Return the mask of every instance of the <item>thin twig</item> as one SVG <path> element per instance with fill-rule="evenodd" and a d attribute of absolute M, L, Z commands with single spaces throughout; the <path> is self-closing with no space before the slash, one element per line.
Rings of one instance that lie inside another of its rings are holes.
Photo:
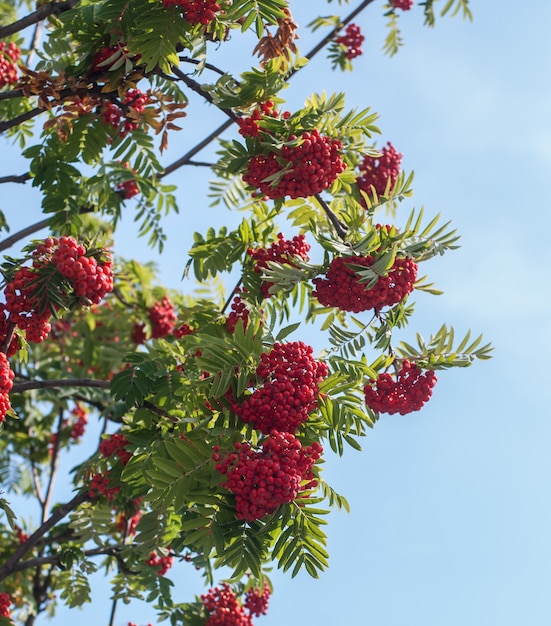
<path fill-rule="evenodd" d="M 51 15 L 55 14 L 59 14 L 73 8 L 78 4 L 79 0 L 68 0 L 64 2 L 51 2 L 40 7 L 35 11 L 11 24 L 1 27 L 0 28 L 0 39 L 5 38 L 45 19 Z"/>
<path fill-rule="evenodd" d="M 23 184 L 27 182 L 31 177 L 30 173 L 27 173 L 19 175 L 11 175 L 0 177 L 0 184 L 7 183 L 19 183 Z"/>
<path fill-rule="evenodd" d="M 48 517 L 51 499 L 59 465 L 60 435 L 63 422 L 64 412 L 62 407 L 60 407 L 59 412 L 56 433 L 57 431 L 57 436 L 55 438 L 52 451 L 50 465 L 50 475 L 45 495 L 42 511 L 42 523 L 44 523 Z"/>

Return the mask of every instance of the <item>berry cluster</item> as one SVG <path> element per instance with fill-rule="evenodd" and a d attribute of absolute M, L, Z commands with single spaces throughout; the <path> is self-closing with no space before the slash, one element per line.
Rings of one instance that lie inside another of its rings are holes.
<path fill-rule="evenodd" d="M 148 313 L 148 317 L 151 323 L 151 337 L 155 339 L 161 338 L 170 334 L 174 329 L 177 316 L 173 305 L 169 298 L 165 295 L 161 301 L 155 303 L 153 307 L 149 308 Z M 144 330 L 146 326 L 142 323 L 134 325 L 132 336 L 133 341 L 137 344 L 143 344 L 147 338 Z"/>
<path fill-rule="evenodd" d="M 239 133 L 244 137 L 258 137 L 261 132 L 266 132 L 259 123 L 264 116 L 276 118 L 279 117 L 279 112 L 274 109 L 274 103 L 271 101 L 266 101 L 254 110 L 250 116 L 245 116 L 238 118 L 237 123 L 239 127 Z M 281 114 L 283 119 L 287 119 L 291 116 L 290 112 L 285 112 Z"/>
<path fill-rule="evenodd" d="M 98 496 L 105 496 L 108 501 L 113 501 L 118 493 L 120 492 L 120 487 L 111 485 L 109 474 L 109 470 L 104 473 L 96 473 L 92 475 L 88 489 L 88 494 L 91 499 Z"/>
<path fill-rule="evenodd" d="M 244 606 L 249 612 L 251 616 L 259 617 L 259 616 L 267 614 L 267 610 L 271 591 L 268 585 L 265 582 L 262 594 L 258 588 L 252 588 L 248 590 L 245 596 Z"/>
<path fill-rule="evenodd" d="M 201 596 L 201 600 L 209 615 L 204 626 L 253 626 L 250 615 L 246 614 L 243 607 L 238 601 L 236 596 L 227 583 L 223 583 L 222 588 L 209 589 L 208 593 Z"/>
<path fill-rule="evenodd" d="M 284 235 L 280 233 L 277 235 L 278 241 L 273 243 L 269 248 L 265 249 L 249 250 L 250 256 L 256 261 L 254 271 L 261 274 L 263 270 L 268 267 L 268 261 L 295 266 L 292 260 L 293 256 L 299 257 L 306 261 L 310 260 L 308 253 L 310 246 L 306 241 L 304 235 L 295 236 L 292 240 L 285 240 Z M 271 297 L 269 290 L 273 283 L 265 281 L 261 286 L 261 292 L 264 298 Z"/>
<path fill-rule="evenodd" d="M 236 325 L 241 318 L 245 330 L 247 326 L 249 317 L 249 311 L 242 297 L 236 296 L 231 303 L 231 310 L 226 319 L 226 329 L 232 334 L 234 333 Z"/>
<path fill-rule="evenodd" d="M 115 190 L 118 193 L 125 199 L 130 199 L 139 193 L 139 188 L 135 179 L 130 179 L 122 182 L 116 185 Z M 130 169 L 129 163 L 125 163 L 124 166 L 126 169 Z"/>
<path fill-rule="evenodd" d="M 20 51 L 17 45 L 12 42 L 7 44 L 4 42 L 0 42 L 0 89 L 7 85 L 16 83 L 18 79 L 16 62 L 18 61 L 20 55 Z"/>
<path fill-rule="evenodd" d="M 126 465 L 130 459 L 132 455 L 126 448 L 129 442 L 123 435 L 119 433 L 108 435 L 108 436 L 101 441 L 99 445 L 99 451 L 105 458 L 115 457 L 120 461 L 122 465 Z"/>
<path fill-rule="evenodd" d="M 263 353 L 256 371 L 257 376 L 266 381 L 241 403 L 232 402 L 232 409 L 245 423 L 249 423 L 256 429 L 267 435 L 274 429 L 280 432 L 295 433 L 308 416 L 318 405 L 318 385 L 328 374 L 327 364 L 315 360 L 312 355 L 313 349 L 299 340 L 285 344 L 275 343 L 270 353 Z"/>
<path fill-rule="evenodd" d="M 397 257 L 392 267 L 386 276 L 380 276 L 373 287 L 366 289 L 366 285 L 360 282 L 360 277 L 349 264 L 370 268 L 375 262 L 375 258 L 369 255 L 365 257 L 335 257 L 332 261 L 325 277 L 314 278 L 315 287 L 313 294 L 322 305 L 336 307 L 342 310 L 357 313 L 367 310 L 374 309 L 378 310 L 386 306 L 392 306 L 403 300 L 413 289 L 417 274 L 417 265 L 412 259 Z"/>
<path fill-rule="evenodd" d="M 80 403 L 76 403 L 76 406 L 72 409 L 71 414 L 74 418 L 76 418 L 72 425 L 70 433 L 70 439 L 76 440 L 84 434 L 87 423 L 87 411 Z"/>
<path fill-rule="evenodd" d="M 0 617 L 10 617 L 11 615 L 9 608 L 12 602 L 10 595 L 6 593 L 0 593 Z"/>
<path fill-rule="evenodd" d="M 355 24 L 349 24 L 345 31 L 345 35 L 340 36 L 335 40 L 339 44 L 346 47 L 345 57 L 350 60 L 359 56 L 362 54 L 362 44 L 365 38 L 361 33 L 360 27 Z"/>
<path fill-rule="evenodd" d="M 187 335 L 193 334 L 194 330 L 194 329 L 190 327 L 187 323 L 185 323 L 180 326 L 172 331 L 173 336 L 176 338 L 180 338 Z"/>
<path fill-rule="evenodd" d="M 324 450 L 319 443 L 315 442 L 310 446 L 302 448 L 300 441 L 290 433 L 281 433 L 275 430 L 264 440 L 261 450 L 253 450 L 248 443 L 238 443 L 234 445 L 236 452 L 230 454 L 216 464 L 216 470 L 227 477 L 227 481 L 222 485 L 236 496 L 236 517 L 248 521 L 252 521 L 274 512 L 280 505 L 294 501 L 300 490 L 312 488 L 317 485 L 311 469 Z M 214 460 L 219 456 L 215 450 Z"/>
<path fill-rule="evenodd" d="M 414 363 L 404 360 L 401 368 L 394 379 L 389 373 L 382 373 L 377 380 L 369 383 L 364 387 L 365 401 L 368 407 L 377 412 L 391 414 L 400 413 L 401 415 L 420 410 L 432 395 L 432 390 L 437 380 L 435 373 L 431 370 L 422 373 L 421 369 Z"/>
<path fill-rule="evenodd" d="M 172 567 L 174 559 L 173 555 L 168 555 L 159 557 L 156 552 L 152 552 L 147 562 L 148 565 L 152 567 L 157 568 L 157 575 L 164 576 L 168 570 Z"/>
<path fill-rule="evenodd" d="M 9 393 L 13 385 L 14 373 L 11 369 L 6 355 L 2 352 L 0 352 L 0 423 L 4 421 L 7 412 L 11 409 L 11 405 L 9 397 Z"/>
<path fill-rule="evenodd" d="M 6 351 L 6 356 L 10 357 L 14 355 L 21 347 L 19 339 L 12 331 L 13 327 L 8 318 L 9 314 L 4 303 L 0 303 L 0 345 L 4 345 L 7 339 L 8 334 L 11 333 L 11 339 Z"/>
<path fill-rule="evenodd" d="M 246 172 L 243 176 L 243 180 L 252 187 L 259 190 L 264 197 L 271 199 L 282 198 L 286 196 L 293 198 L 312 196 L 328 188 L 346 167 L 340 155 L 342 147 L 341 142 L 319 134 L 319 130 L 315 129 L 310 132 L 306 131 L 302 133 L 299 144 L 292 146 L 284 145 L 279 155 L 273 152 L 253 156 L 248 163 Z M 291 135 L 288 141 L 294 141 L 298 137 Z"/>
<path fill-rule="evenodd" d="M 163 0 L 164 7 L 178 6 L 182 12 L 185 20 L 192 25 L 198 24 L 207 25 L 215 18 L 217 13 L 221 10 L 221 6 L 214 0 Z"/>
<path fill-rule="evenodd" d="M 29 534 L 28 534 L 22 530 L 22 528 L 16 525 L 14 527 L 15 534 L 16 533 L 19 544 L 25 543 L 29 538 Z"/>
<path fill-rule="evenodd" d="M 403 10 L 403 11 L 407 11 L 411 9 L 414 3 L 414 0 L 393 0 L 391 1 L 393 8 L 397 8 Z"/>
<path fill-rule="evenodd" d="M 130 132 L 136 130 L 139 126 L 136 117 L 143 112 L 150 100 L 149 96 L 138 89 L 129 89 L 126 93 L 122 104 L 122 108 L 116 103 L 109 101 L 104 103 L 102 111 L 102 116 L 105 123 L 112 126 L 117 129 L 121 137 L 125 137 Z"/>
<path fill-rule="evenodd" d="M 400 173 L 400 167 L 402 156 L 389 141 L 386 146 L 382 148 L 382 155 L 378 157 L 365 156 L 362 163 L 359 167 L 361 174 L 357 179 L 357 183 L 359 188 L 371 196 L 374 188 L 378 196 L 384 195 L 388 185 L 390 190 L 392 190 Z"/>

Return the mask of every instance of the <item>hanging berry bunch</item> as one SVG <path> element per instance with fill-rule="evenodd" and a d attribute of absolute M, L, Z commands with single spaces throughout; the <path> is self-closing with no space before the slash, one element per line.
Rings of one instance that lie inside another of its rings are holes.
<path fill-rule="evenodd" d="M 139 128 L 139 117 L 144 111 L 146 106 L 150 101 L 149 95 L 137 89 L 129 89 L 126 93 L 121 103 L 110 101 L 104 102 L 102 110 L 102 117 L 105 123 L 112 126 L 116 129 L 121 137 L 125 137 L 129 133 Z"/>
<path fill-rule="evenodd" d="M 164 576 L 167 572 L 172 566 L 174 561 L 174 556 L 170 554 L 163 556 L 159 556 L 156 552 L 152 552 L 147 560 L 147 564 L 151 567 L 155 568 L 158 576 Z"/>
<path fill-rule="evenodd" d="M 244 300 L 238 295 L 232 301 L 229 313 L 226 320 L 226 328 L 232 335 L 239 320 L 242 320 L 244 329 L 247 328 L 249 317 L 249 310 Z"/>
<path fill-rule="evenodd" d="M 0 352 L 0 423 L 4 421 L 6 415 L 11 408 L 9 393 L 11 390 L 13 385 L 14 373 L 11 369 L 6 355 L 2 352 Z"/>
<path fill-rule="evenodd" d="M 346 166 L 341 157 L 342 145 L 340 141 L 320 134 L 318 130 L 304 131 L 300 136 L 292 135 L 286 138 L 289 144 L 265 154 L 257 154 L 251 158 L 242 179 L 253 188 L 259 190 L 260 194 L 268 199 L 309 197 L 329 188 Z"/>
<path fill-rule="evenodd" d="M 166 294 L 161 301 L 154 304 L 148 311 L 148 317 L 151 324 L 151 337 L 155 339 L 161 338 L 167 336 L 173 331 L 177 317 L 174 306 Z M 143 344 L 147 338 L 145 331 L 145 324 L 141 323 L 134 325 L 132 336 L 133 341 L 137 344 Z"/>
<path fill-rule="evenodd" d="M 221 11 L 221 5 L 213 0 L 162 0 L 164 6 L 168 8 L 174 6 L 178 6 L 185 20 L 191 25 L 200 24 L 206 26 L 215 19 L 217 13 Z"/>
<path fill-rule="evenodd" d="M 243 607 L 239 602 L 235 594 L 226 582 L 220 587 L 209 589 L 208 593 L 201 596 L 202 603 L 209 615 L 205 622 L 205 626 L 253 626 L 251 616 L 246 614 Z"/>
<path fill-rule="evenodd" d="M 16 44 L 12 42 L 6 44 L 5 42 L 0 42 L 0 89 L 8 85 L 16 83 L 18 79 L 17 65 L 16 64 L 20 56 L 20 50 Z"/>
<path fill-rule="evenodd" d="M 417 264 L 409 257 L 396 257 L 394 263 L 386 276 L 380 276 L 374 286 L 370 288 L 365 284 L 352 266 L 359 266 L 369 268 L 374 265 L 376 260 L 372 255 L 364 256 L 335 257 L 331 262 L 325 277 L 318 277 L 313 280 L 315 287 L 313 294 L 322 305 L 335 307 L 341 310 L 357 313 L 372 309 L 379 310 L 386 306 L 392 306 L 403 300 L 412 291 L 417 275 Z"/>
<path fill-rule="evenodd" d="M 393 8 L 403 10 L 403 11 L 407 11 L 411 9 L 414 3 L 414 0 L 391 0 L 391 4 Z"/>
<path fill-rule="evenodd" d="M 434 371 L 430 370 L 424 373 L 417 365 L 405 359 L 395 377 L 388 373 L 381 373 L 377 380 L 370 381 L 364 388 L 365 402 L 375 412 L 392 414 L 399 413 L 402 415 L 420 410 L 432 395 L 432 390 L 437 380 Z"/>
<path fill-rule="evenodd" d="M 245 423 L 249 423 L 257 430 L 267 435 L 274 429 L 280 432 L 295 433 L 301 425 L 318 406 L 318 385 L 328 374 L 328 368 L 325 363 L 317 361 L 313 358 L 313 348 L 299 341 L 285 344 L 275 343 L 270 353 L 263 353 L 255 374 L 265 381 L 240 403 L 232 402 L 232 409 Z"/>
<path fill-rule="evenodd" d="M 361 30 L 359 26 L 355 24 L 349 24 L 345 30 L 345 34 L 340 36 L 336 39 L 336 43 L 344 48 L 344 56 L 349 60 L 356 58 L 362 54 L 362 44 L 365 38 L 361 33 Z"/>
<path fill-rule="evenodd" d="M 235 494 L 236 518 L 251 522 L 273 512 L 281 505 L 292 502 L 297 496 L 300 490 L 314 488 L 317 484 L 312 471 L 315 461 L 319 459 L 323 451 L 322 446 L 317 442 L 304 448 L 296 437 L 290 433 L 282 433 L 273 430 L 263 442 L 260 450 L 255 450 L 247 443 L 235 443 L 235 451 L 216 464 L 216 470 L 228 478 L 221 486 Z M 214 460 L 219 459 L 218 449 L 215 448 Z"/>
<path fill-rule="evenodd" d="M 30 267 L 25 265 L 16 270 L 5 286 L 6 309 L 10 323 L 25 331 L 27 340 L 38 344 L 45 339 L 51 328 L 49 321 L 52 314 L 56 314 L 60 311 L 99 303 L 113 288 L 113 277 L 110 253 L 104 248 L 88 250 L 71 237 L 54 238 L 50 237 L 36 247 L 31 255 L 32 263 Z"/>
<path fill-rule="evenodd" d="M 0 617 L 5 617 L 9 618 L 11 615 L 10 608 L 9 608 L 12 603 L 10 595 L 6 593 L 0 593 Z"/>
<path fill-rule="evenodd" d="M 268 249 L 260 248 L 255 250 L 249 249 L 249 254 L 255 262 L 254 271 L 261 274 L 263 270 L 268 267 L 268 261 L 271 261 L 296 267 L 291 257 L 299 257 L 305 261 L 309 260 L 308 252 L 311 246 L 306 241 L 304 235 L 295 236 L 290 240 L 286 240 L 283 234 L 279 233 L 277 242 L 274 242 Z M 260 288 L 263 297 L 267 298 L 271 297 L 269 290 L 273 283 L 267 281 L 263 281 Z"/>
<path fill-rule="evenodd" d="M 373 188 L 378 196 L 382 196 L 392 190 L 400 173 L 401 160 L 403 155 L 397 151 L 389 141 L 386 146 L 382 148 L 380 157 L 373 157 L 366 155 L 359 167 L 361 174 L 357 179 L 357 184 L 359 188 L 370 196 L 373 194 Z M 367 207 L 362 197 L 362 204 Z"/>

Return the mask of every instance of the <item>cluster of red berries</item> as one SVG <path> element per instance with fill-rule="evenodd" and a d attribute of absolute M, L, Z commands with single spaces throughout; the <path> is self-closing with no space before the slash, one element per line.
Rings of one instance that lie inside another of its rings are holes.
<path fill-rule="evenodd" d="M 109 101 L 104 103 L 102 111 L 102 116 L 105 123 L 112 126 L 117 129 L 121 137 L 125 137 L 128 133 L 137 129 L 140 125 L 133 116 L 134 114 L 138 115 L 142 113 L 150 100 L 149 96 L 138 89 L 129 89 L 126 93 L 122 104 L 122 108 L 116 103 Z"/>
<path fill-rule="evenodd" d="M 317 361 L 313 358 L 313 348 L 300 341 L 285 344 L 275 343 L 270 353 L 263 353 L 256 371 L 257 376 L 266 381 L 240 403 L 232 402 L 232 409 L 241 419 L 266 435 L 275 430 L 280 432 L 293 433 L 308 419 L 308 415 L 318 407 L 318 385 L 328 374 L 328 368 L 325 363 Z"/>
<path fill-rule="evenodd" d="M 270 100 L 260 104 L 260 106 L 254 109 L 250 116 L 245 116 L 238 118 L 237 123 L 239 127 L 239 133 L 244 137 L 258 137 L 262 131 L 266 132 L 260 123 L 264 116 L 275 118 L 279 117 L 279 112 L 275 110 L 273 101 Z M 281 114 L 283 119 L 287 119 L 290 117 L 291 113 L 287 111 Z"/>
<path fill-rule="evenodd" d="M 350 60 L 359 56 L 362 54 L 362 44 L 365 38 L 361 33 L 360 27 L 355 24 L 349 24 L 345 31 L 345 35 L 340 36 L 335 40 L 339 44 L 346 47 L 345 57 Z"/>
<path fill-rule="evenodd" d="M 249 161 L 243 179 L 247 184 L 256 189 L 266 198 L 275 199 L 288 196 L 292 198 L 308 197 L 319 193 L 331 185 L 346 166 L 341 157 L 342 142 L 322 135 L 315 129 L 310 132 L 304 131 L 297 146 L 283 146 L 280 153 L 259 154 L 252 157 Z M 297 140 L 297 136 L 293 135 L 288 138 L 289 141 Z"/>
<path fill-rule="evenodd" d="M 118 193 L 125 199 L 130 199 L 139 193 L 139 188 L 135 179 L 130 179 L 122 182 L 116 185 L 115 190 Z M 130 169 L 129 163 L 125 163 L 124 166 L 126 169 Z"/>
<path fill-rule="evenodd" d="M 13 332 L 13 325 L 10 323 L 8 318 L 9 314 L 4 303 L 0 303 L 0 345 L 4 345 L 7 339 L 8 333 L 11 333 L 11 339 L 6 351 L 6 356 L 10 357 L 14 355 L 21 347 L 19 339 Z"/>
<path fill-rule="evenodd" d="M 198 24 L 207 25 L 215 18 L 217 13 L 221 10 L 221 6 L 214 0 L 163 0 L 164 7 L 178 6 L 182 12 L 185 20 L 192 25 Z"/>
<path fill-rule="evenodd" d="M 401 415 L 420 410 L 432 395 L 432 390 L 437 380 L 435 373 L 431 370 L 422 373 L 421 369 L 414 363 L 404 360 L 401 368 L 394 379 L 388 372 L 381 374 L 378 379 L 367 384 L 364 388 L 365 402 L 373 411 L 391 414 L 400 413 Z"/>
<path fill-rule="evenodd" d="M 221 588 L 209 589 L 208 593 L 201 596 L 201 600 L 209 615 L 204 626 L 253 626 L 251 616 L 246 614 L 243 607 L 239 602 L 235 594 L 227 583 L 224 583 Z"/>
<path fill-rule="evenodd" d="M 252 588 L 248 590 L 245 596 L 244 606 L 249 612 L 251 616 L 259 617 L 259 616 L 267 614 L 268 605 L 271 592 L 269 587 L 265 582 L 262 593 L 259 588 Z"/>
<path fill-rule="evenodd" d="M 99 496 L 105 496 L 108 501 L 113 501 L 120 491 L 120 487 L 111 485 L 109 474 L 109 470 L 105 472 L 93 474 L 89 483 L 88 492 L 89 497 L 92 498 Z"/>
<path fill-rule="evenodd" d="M 173 336 L 176 338 L 180 338 L 187 335 L 193 334 L 194 330 L 192 327 L 191 327 L 186 323 L 185 323 L 180 326 L 172 331 Z"/>
<path fill-rule="evenodd" d="M 242 320 L 244 328 L 246 329 L 249 317 L 249 311 L 244 300 L 240 296 L 236 296 L 231 303 L 231 310 L 226 319 L 226 328 L 232 335 L 239 320 Z"/>
<path fill-rule="evenodd" d="M 291 257 L 299 257 L 306 261 L 310 260 L 308 254 L 310 246 L 306 241 L 304 235 L 295 236 L 290 240 L 286 240 L 280 232 L 277 236 L 279 241 L 273 243 L 269 248 L 265 249 L 261 248 L 256 250 L 249 249 L 248 253 L 256 261 L 254 271 L 261 274 L 263 270 L 268 267 L 268 261 L 295 266 Z M 271 297 L 269 290 L 273 283 L 264 281 L 261 286 L 261 292 L 264 298 Z"/>
<path fill-rule="evenodd" d="M 392 4 L 393 8 L 397 8 L 406 11 L 411 9 L 414 3 L 414 0 L 392 0 Z"/>
<path fill-rule="evenodd" d="M 104 250 L 89 252 L 72 237 L 60 238 L 48 238 L 34 249 L 32 267 L 23 266 L 17 270 L 12 280 L 5 287 L 6 308 L 9 322 L 26 331 L 26 337 L 29 342 L 39 343 L 45 339 L 51 329 L 49 319 L 52 312 L 59 309 L 59 304 L 48 300 L 48 287 L 58 282 L 56 292 L 66 298 L 74 298 L 76 304 L 98 304 L 113 287 L 112 265 L 109 254 Z"/>
<path fill-rule="evenodd" d="M 0 42 L 0 89 L 7 85 L 16 83 L 18 79 L 16 62 L 17 62 L 20 56 L 20 51 L 17 45 L 12 42 L 7 44 L 4 42 Z"/>
<path fill-rule="evenodd" d="M 227 481 L 222 485 L 236 496 L 236 517 L 246 521 L 252 521 L 274 512 L 280 505 L 292 502 L 297 496 L 300 490 L 314 488 L 317 484 L 311 469 L 324 450 L 319 443 L 315 442 L 310 446 L 303 448 L 299 440 L 291 433 L 282 433 L 273 430 L 263 442 L 261 450 L 253 450 L 248 443 L 234 443 L 235 452 L 228 455 L 214 466 L 220 473 L 227 476 Z M 220 459 L 219 449 L 215 447 L 214 460 Z"/>
<path fill-rule="evenodd" d="M 158 556 L 156 552 L 152 552 L 147 562 L 148 565 L 152 567 L 157 568 L 157 575 L 164 576 L 168 570 L 172 567 L 174 559 L 173 555 Z"/>
<path fill-rule="evenodd" d="M 130 459 L 132 455 L 126 448 L 129 443 L 127 439 L 121 433 L 115 433 L 108 436 L 101 441 L 99 445 L 99 452 L 106 458 L 114 457 L 120 461 L 122 465 L 126 465 Z"/>
<path fill-rule="evenodd" d="M 161 338 L 170 334 L 174 329 L 177 316 L 173 305 L 169 298 L 165 295 L 161 301 L 154 304 L 148 311 L 148 317 L 151 323 L 151 337 L 155 339 Z M 146 341 L 145 326 L 142 322 L 134 325 L 132 336 L 133 341 L 137 344 L 142 344 Z"/>
<path fill-rule="evenodd" d="M 11 408 L 9 393 L 13 385 L 14 373 L 11 369 L 6 355 L 2 352 L 0 352 L 0 423 L 4 421 L 6 415 Z"/>
<path fill-rule="evenodd" d="M 9 608 L 12 602 L 10 595 L 6 593 L 0 593 L 0 617 L 10 617 L 11 615 Z"/>
<path fill-rule="evenodd" d="M 72 425 L 70 433 L 70 439 L 76 440 L 84 434 L 87 423 L 87 411 L 80 403 L 76 403 L 76 405 L 71 411 L 71 415 L 76 418 Z"/>
<path fill-rule="evenodd" d="M 366 155 L 359 167 L 361 174 L 357 179 L 357 186 L 371 197 L 374 188 L 378 196 L 384 196 L 388 186 L 391 192 L 400 173 L 400 167 L 402 156 L 389 141 L 386 146 L 382 148 L 382 153 L 380 157 L 373 157 Z"/>
<path fill-rule="evenodd" d="M 18 542 L 21 544 L 26 542 L 29 538 L 29 534 L 28 534 L 22 530 L 22 528 L 16 525 L 15 524 L 14 529 L 14 530 L 17 536 Z"/>
<path fill-rule="evenodd" d="M 410 258 L 397 257 L 392 267 L 386 276 L 380 276 L 373 287 L 366 289 L 365 283 L 360 283 L 360 277 L 350 265 L 360 266 L 368 268 L 372 266 L 376 259 L 369 255 L 365 257 L 335 257 L 332 261 L 325 277 L 318 277 L 313 280 L 315 287 L 313 294 L 322 305 L 336 307 L 342 310 L 356 313 L 372 309 L 379 310 L 386 306 L 392 306 L 403 300 L 412 290 L 417 276 L 417 264 Z"/>

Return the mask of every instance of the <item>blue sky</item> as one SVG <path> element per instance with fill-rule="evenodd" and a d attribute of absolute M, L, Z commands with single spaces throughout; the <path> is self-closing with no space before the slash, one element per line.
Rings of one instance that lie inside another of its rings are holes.
<path fill-rule="evenodd" d="M 443 18 L 433 31 L 423 27 L 419 7 L 402 17 L 405 46 L 392 60 L 381 55 L 385 32 L 380 2 L 373 3 L 357 21 L 366 37 L 363 56 L 354 61 L 354 74 L 332 73 L 328 62 L 319 57 L 295 79 L 285 95 L 297 107 L 312 91 L 346 91 L 348 106 L 369 107 L 380 113 L 381 144 L 389 140 L 404 154 L 403 168 L 415 171 L 414 196 L 401 211 L 424 205 L 428 216 L 440 212 L 462 233 L 461 249 L 426 264 L 426 271 L 446 293 L 438 298 L 421 296 L 412 328 L 426 335 L 447 321 L 461 333 L 470 328 L 495 343 L 495 358 L 467 369 L 440 373 L 433 397 L 421 412 L 405 416 L 383 416 L 364 441 L 362 454 L 350 450 L 343 459 L 328 458 L 324 476 L 351 504 L 352 512 L 331 514 L 329 528 L 330 569 L 318 580 L 274 574 L 275 590 L 268 615 L 254 621 L 259 626 L 360 623 L 384 626 L 547 626 L 551 621 L 551 542 L 550 538 L 551 430 L 547 367 L 551 346 L 548 248 L 551 149 L 549 68 L 551 59 L 551 2 L 536 0 L 528 5 L 510 0 L 472 2 L 474 22 Z M 177 288 L 193 230 L 204 230 L 213 223 L 231 223 L 235 216 L 222 209 L 207 209 L 205 173 L 189 168 L 166 179 L 179 185 L 180 215 L 169 220 L 166 256 L 159 262 L 165 284 Z M 172 138 L 168 163 L 224 119 L 205 104 L 195 103 L 180 135 Z M 109 606 L 105 586 L 80 613 L 61 611 L 55 623 L 62 626 L 78 620 L 82 626 L 107 623 Z M 9 218 L 37 196 L 12 185 L 0 202 Z M 155 622 L 155 614 L 148 606 L 119 607 L 117 624 Z M 176 581 L 184 601 L 201 592 L 196 574 L 182 568 Z M 318 10 L 329 13 L 340 6 L 304 0 L 294 16 L 303 25 Z M 221 64 L 247 68 L 251 61 L 234 43 L 219 56 Z M 131 223 L 116 241 L 122 255 L 137 254 Z M 138 245 L 139 259 L 155 258 L 144 242 Z M 303 30 L 299 44 L 305 53 L 314 40 Z"/>

